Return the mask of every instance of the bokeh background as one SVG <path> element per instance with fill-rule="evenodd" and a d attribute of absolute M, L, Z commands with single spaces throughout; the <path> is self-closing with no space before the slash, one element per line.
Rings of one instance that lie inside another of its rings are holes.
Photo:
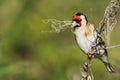
<path fill-rule="evenodd" d="M 86 57 L 80 50 L 77 46 L 75 42 L 74 37 L 72 33 L 70 28 L 64 29 L 66 30 L 59 32 L 61 33 L 52 32 L 48 32 L 52 29 L 50 23 L 46 24 L 41 20 L 48 19 L 67 20 L 71 20 L 72 15 L 76 12 L 83 12 L 87 16 L 89 21 L 98 26 L 103 17 L 104 11 L 110 0 L 0 0 L 0 80 L 80 80 L 82 67 L 84 62 L 86 59 Z M 91 69 L 94 76 L 95 80 L 120 80 L 120 47 L 116 47 L 118 48 L 113 48 L 108 50 L 109 54 L 109 58 L 111 63 L 115 68 L 117 73 L 113 74 L 109 74 L 104 65 L 100 61 L 96 59 L 92 61 L 92 65 Z M 112 33 L 111 38 L 111 45 L 113 45 L 120 44 L 120 25 L 120 18 L 119 11 L 117 18 L 118 22 L 115 28 Z M 49 31 L 44 33 L 43 32 L 43 31 Z"/>

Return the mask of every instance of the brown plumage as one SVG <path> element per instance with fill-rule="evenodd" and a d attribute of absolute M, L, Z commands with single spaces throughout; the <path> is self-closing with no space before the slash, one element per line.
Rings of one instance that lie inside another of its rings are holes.
<path fill-rule="evenodd" d="M 85 28 L 85 36 L 87 37 L 92 35 L 93 34 L 92 30 L 93 31 L 91 26 L 90 23 L 88 23 Z"/>

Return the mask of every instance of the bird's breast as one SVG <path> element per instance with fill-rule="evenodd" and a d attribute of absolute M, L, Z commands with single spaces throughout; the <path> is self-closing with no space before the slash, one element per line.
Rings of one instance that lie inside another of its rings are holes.
<path fill-rule="evenodd" d="M 92 35 L 91 33 L 87 33 L 87 34 L 89 34 L 89 36 L 88 35 L 86 36 L 86 30 L 85 29 L 78 31 L 75 32 L 75 36 L 76 36 L 76 41 L 79 47 L 87 54 L 91 50 L 91 47 L 93 45 L 93 42 L 94 42 L 95 38 Z M 91 34 L 91 35 L 90 34 Z"/>

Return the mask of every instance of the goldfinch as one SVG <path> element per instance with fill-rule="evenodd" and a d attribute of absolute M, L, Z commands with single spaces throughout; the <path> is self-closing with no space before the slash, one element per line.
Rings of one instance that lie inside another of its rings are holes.
<path fill-rule="evenodd" d="M 84 65 L 83 69 L 87 72 L 88 70 L 89 65 L 92 58 L 97 58 L 102 61 L 105 65 L 108 71 L 112 73 L 115 72 L 113 68 L 109 62 L 108 57 L 108 53 L 105 46 L 104 42 L 101 37 L 99 33 L 93 24 L 89 23 L 87 17 L 82 13 L 75 13 L 77 14 L 73 15 L 72 20 L 72 26 L 71 26 L 73 30 L 74 36 L 75 34 L 75 39 L 79 48 L 87 55 L 87 60 Z"/>

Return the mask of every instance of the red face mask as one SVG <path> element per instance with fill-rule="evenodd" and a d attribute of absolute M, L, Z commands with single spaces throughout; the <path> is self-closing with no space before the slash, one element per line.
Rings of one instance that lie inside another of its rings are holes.
<path fill-rule="evenodd" d="M 73 16 L 72 19 L 73 21 L 80 20 L 81 20 L 79 16 Z"/>
<path fill-rule="evenodd" d="M 72 21 L 75 21 L 80 24 L 81 27 L 82 23 L 81 25 L 81 20 L 80 16 L 73 16 L 72 19 Z"/>

